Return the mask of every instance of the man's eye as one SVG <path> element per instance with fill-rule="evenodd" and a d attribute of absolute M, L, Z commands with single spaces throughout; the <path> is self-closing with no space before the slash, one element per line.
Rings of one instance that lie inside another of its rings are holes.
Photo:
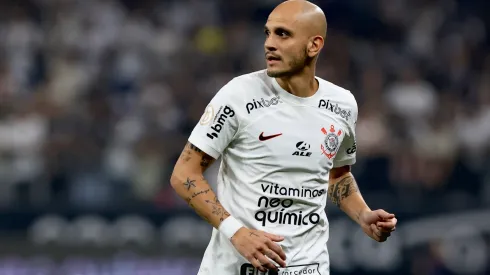
<path fill-rule="evenodd" d="M 289 35 L 289 33 L 285 31 L 281 30 L 281 31 L 276 32 L 277 35 L 283 37 L 285 37 Z"/>

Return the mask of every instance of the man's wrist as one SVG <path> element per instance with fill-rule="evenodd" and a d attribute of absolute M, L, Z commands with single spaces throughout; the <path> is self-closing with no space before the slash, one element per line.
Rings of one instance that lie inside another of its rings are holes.
<path fill-rule="evenodd" d="M 228 240 L 230 240 L 239 229 L 243 227 L 243 224 L 233 217 L 231 216 L 228 217 L 222 221 L 218 228 L 219 231 L 224 235 L 225 235 Z"/>
<path fill-rule="evenodd" d="M 363 209 L 358 212 L 357 220 L 358 224 L 362 226 L 363 224 L 363 216 L 371 212 L 372 210 L 368 207 L 367 207 Z"/>

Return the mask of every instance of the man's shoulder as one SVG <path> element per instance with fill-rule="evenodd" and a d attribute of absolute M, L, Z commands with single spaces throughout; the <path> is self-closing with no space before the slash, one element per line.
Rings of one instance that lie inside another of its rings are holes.
<path fill-rule="evenodd" d="M 324 87 L 323 93 L 330 98 L 335 99 L 335 101 L 340 101 L 345 103 L 346 104 L 357 107 L 357 102 L 352 92 L 344 88 L 319 77 L 316 78 L 321 82 L 321 86 Z"/>
<path fill-rule="evenodd" d="M 216 98 L 230 106 L 240 113 L 245 110 L 249 111 L 246 106 L 255 99 L 260 100 L 263 98 L 269 99 L 266 97 L 272 95 L 271 88 L 271 82 L 264 70 L 263 70 L 237 76 L 228 81 L 217 93 Z"/>
<path fill-rule="evenodd" d="M 258 70 L 260 71 L 256 71 L 244 74 L 237 76 L 229 82 L 235 84 L 239 85 L 254 86 L 266 84 L 271 81 L 265 72 L 265 70 Z"/>
<path fill-rule="evenodd" d="M 223 86 L 220 92 L 225 94 L 229 97 L 238 99 L 239 98 L 244 101 L 253 97 L 270 93 L 269 89 L 272 89 L 272 84 L 269 78 L 265 72 L 265 70 L 262 70 L 240 75 L 233 78 L 227 83 Z"/>

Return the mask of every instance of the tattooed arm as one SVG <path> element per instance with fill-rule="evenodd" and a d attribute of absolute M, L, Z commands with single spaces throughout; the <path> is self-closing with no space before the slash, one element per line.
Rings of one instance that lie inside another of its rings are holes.
<path fill-rule="evenodd" d="M 350 170 L 350 165 L 337 168 L 333 168 L 330 172 L 328 195 L 331 200 L 335 204 L 356 222 L 360 225 L 364 232 L 370 237 L 379 242 L 385 242 L 387 239 L 395 229 L 397 222 L 394 214 L 391 214 L 381 209 L 373 211 L 369 208 L 361 195 L 357 184 Z"/>
<path fill-rule="evenodd" d="M 360 193 L 358 186 L 354 177 L 351 172 L 351 166 L 344 166 L 337 168 L 333 168 L 330 172 L 328 195 L 331 201 L 336 205 L 357 223 L 360 223 L 360 217 L 363 212 L 370 210 Z"/>
<path fill-rule="evenodd" d="M 203 152 L 191 143 L 187 143 L 180 157 L 175 166 L 171 179 L 171 184 L 180 197 L 182 197 L 200 216 L 217 229 L 220 229 L 220 225 L 234 226 L 231 221 L 235 220 L 223 207 L 208 183 L 204 178 L 203 173 L 214 161 L 212 157 Z M 239 224 L 238 230 L 232 236 L 228 236 L 236 249 L 243 256 L 255 267 L 263 272 L 267 269 L 277 269 L 273 261 L 283 267 L 287 266 L 284 261 L 286 256 L 281 247 L 275 243 L 283 240 L 284 238 L 279 236 L 267 233 L 259 230 L 249 229 Z M 226 235 L 232 235 L 232 233 L 228 234 L 224 233 Z M 264 256 L 267 255 L 269 259 Z"/>
<path fill-rule="evenodd" d="M 182 198 L 204 219 L 217 229 L 222 221 L 230 215 L 223 207 L 203 175 L 204 171 L 214 162 L 214 158 L 208 155 L 192 144 L 188 142 L 185 147 L 175 166 L 171 179 L 171 184 L 178 195 Z"/>

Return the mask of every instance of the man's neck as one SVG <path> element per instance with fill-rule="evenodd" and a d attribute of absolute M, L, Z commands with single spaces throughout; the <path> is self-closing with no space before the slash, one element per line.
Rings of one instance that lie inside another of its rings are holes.
<path fill-rule="evenodd" d="M 309 97 L 315 94 L 319 87 L 319 83 L 315 78 L 314 72 L 310 73 L 302 72 L 304 73 L 297 74 L 293 76 L 278 78 L 276 78 L 277 82 L 283 89 L 292 94 L 299 97 Z"/>

